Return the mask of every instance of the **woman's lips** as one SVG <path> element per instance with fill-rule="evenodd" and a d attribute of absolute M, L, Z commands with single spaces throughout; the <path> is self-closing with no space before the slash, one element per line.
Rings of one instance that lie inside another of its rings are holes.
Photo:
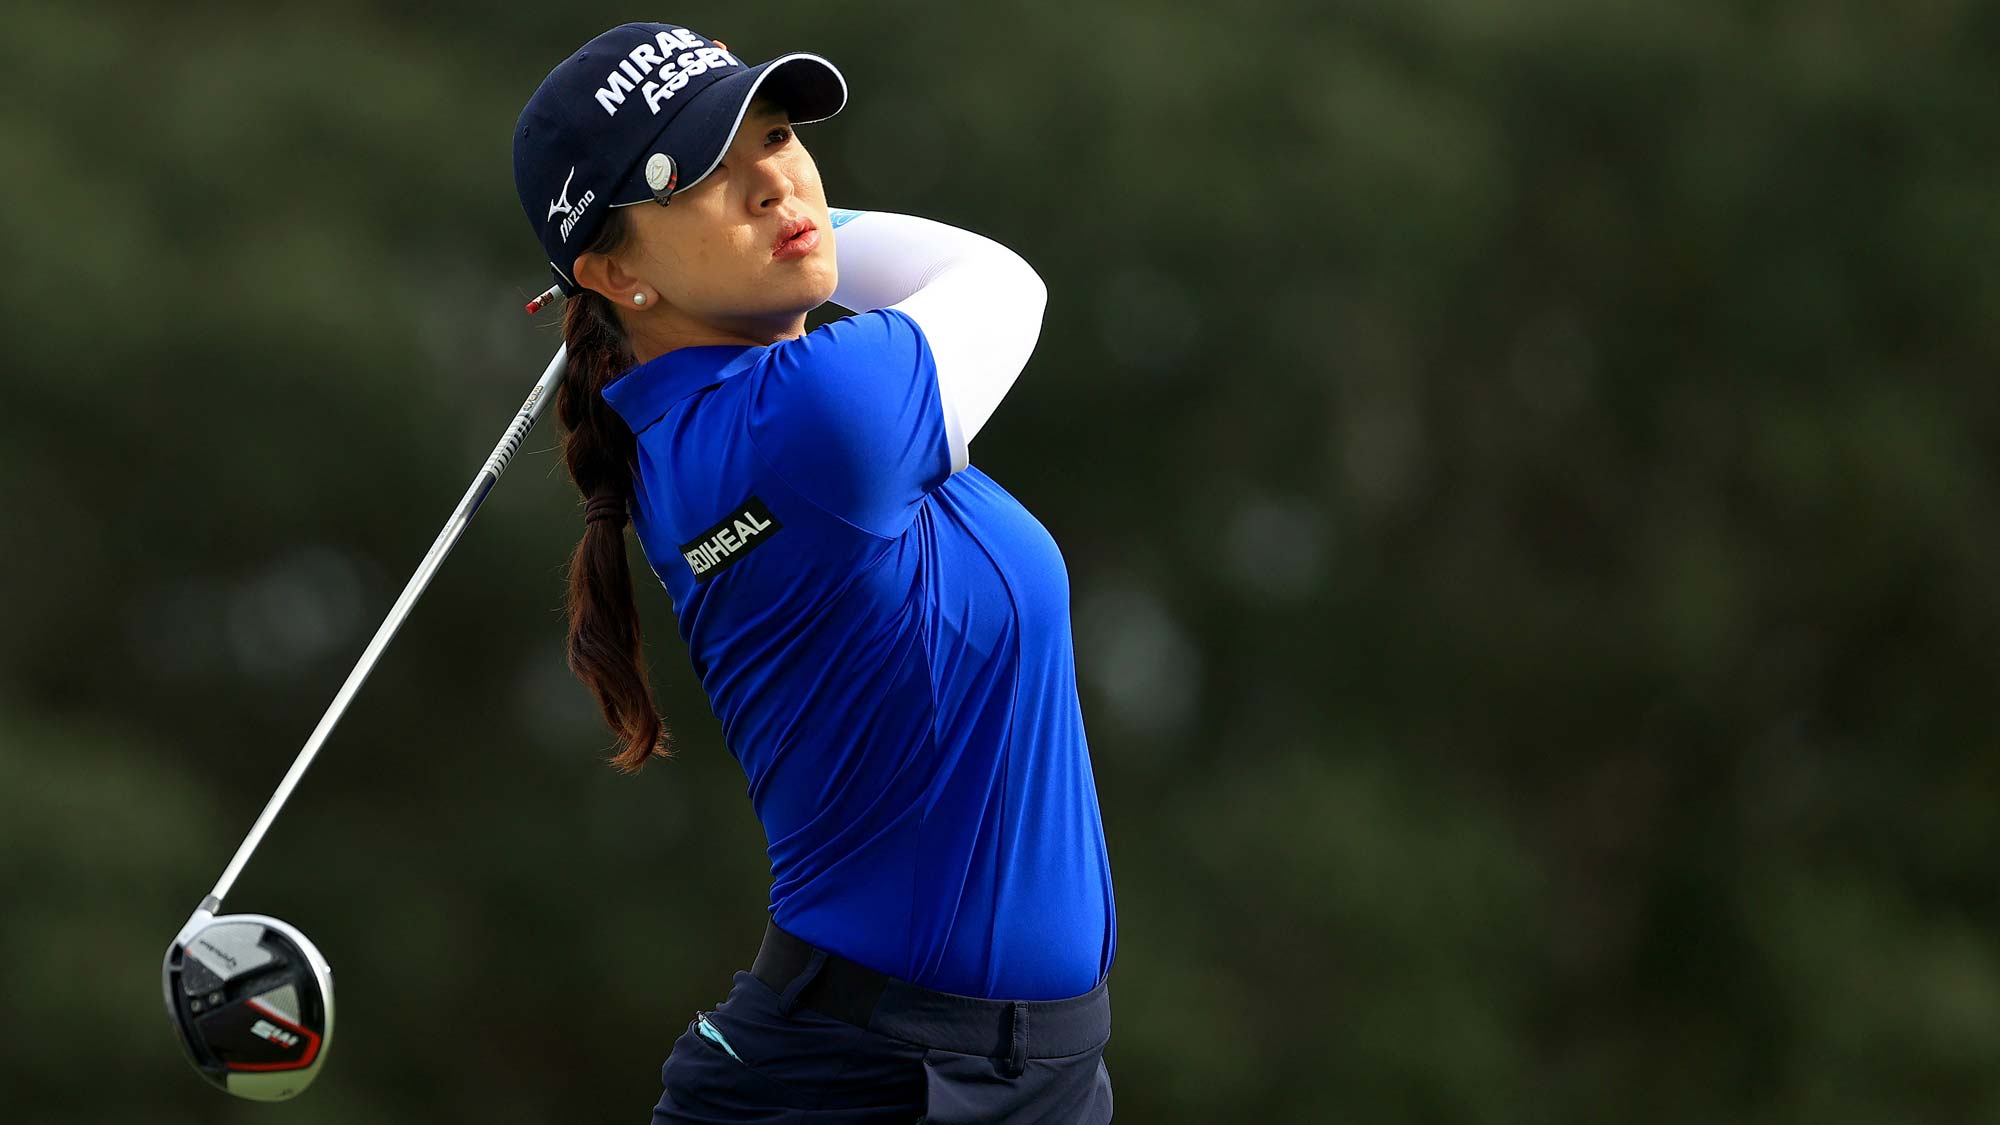
<path fill-rule="evenodd" d="M 818 230 L 808 224 L 805 229 L 796 235 L 780 242 L 773 251 L 772 258 L 781 261 L 801 258 L 811 253 L 819 245 L 820 237 Z"/>

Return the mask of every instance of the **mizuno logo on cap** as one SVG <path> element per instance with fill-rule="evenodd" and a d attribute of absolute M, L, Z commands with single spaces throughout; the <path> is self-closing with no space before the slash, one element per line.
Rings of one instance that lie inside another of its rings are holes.
<path fill-rule="evenodd" d="M 574 175 L 574 166 L 572 166 L 557 199 L 551 201 L 547 218 L 552 219 L 558 214 L 569 214 L 572 210 L 572 206 L 568 200 L 568 190 Z"/>
<path fill-rule="evenodd" d="M 560 227 L 560 235 L 563 241 L 567 241 L 573 229 L 585 210 L 595 199 L 594 191 L 588 189 L 576 204 L 572 205 L 568 198 L 569 189 L 576 169 L 572 166 L 558 197 L 550 202 L 547 218 L 552 220 L 559 214 L 566 216 Z"/>

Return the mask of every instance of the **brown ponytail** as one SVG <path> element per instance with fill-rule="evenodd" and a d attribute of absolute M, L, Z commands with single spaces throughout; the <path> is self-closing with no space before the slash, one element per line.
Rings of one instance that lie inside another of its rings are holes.
<path fill-rule="evenodd" d="M 606 722 L 623 746 L 609 761 L 622 772 L 637 772 L 651 756 L 671 757 L 671 738 L 653 700 L 629 571 L 624 534 L 626 504 L 630 501 L 637 440 L 599 393 L 635 363 L 616 310 L 605 297 L 586 289 L 567 300 L 562 323 L 568 366 L 557 392 L 556 410 L 565 432 L 563 449 L 566 466 L 586 505 L 585 529 L 571 560 L 566 604 L 569 628 L 566 651 L 569 668 L 595 694 Z M 600 254 L 615 251 L 628 235 L 620 212 L 612 210 L 602 234 L 589 249 Z"/>

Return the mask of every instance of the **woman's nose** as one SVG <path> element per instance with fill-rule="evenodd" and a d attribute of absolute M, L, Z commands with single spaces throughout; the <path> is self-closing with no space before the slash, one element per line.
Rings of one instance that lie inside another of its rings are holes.
<path fill-rule="evenodd" d="M 757 165 L 757 189 L 754 196 L 758 211 L 768 210 L 781 204 L 795 192 L 795 186 L 789 173 L 776 161 L 760 161 Z"/>

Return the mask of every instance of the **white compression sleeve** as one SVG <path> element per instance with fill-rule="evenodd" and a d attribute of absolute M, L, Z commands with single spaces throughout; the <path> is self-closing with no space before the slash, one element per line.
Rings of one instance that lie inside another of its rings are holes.
<path fill-rule="evenodd" d="M 839 279 L 832 301 L 856 313 L 890 306 L 906 313 L 922 328 L 936 362 L 954 473 L 968 464 L 970 441 L 988 421 L 1024 367 L 1039 336 L 1047 289 L 1038 274 L 1017 253 L 984 236 L 928 219 L 888 212 L 861 212 L 841 225 L 834 235 Z"/>

